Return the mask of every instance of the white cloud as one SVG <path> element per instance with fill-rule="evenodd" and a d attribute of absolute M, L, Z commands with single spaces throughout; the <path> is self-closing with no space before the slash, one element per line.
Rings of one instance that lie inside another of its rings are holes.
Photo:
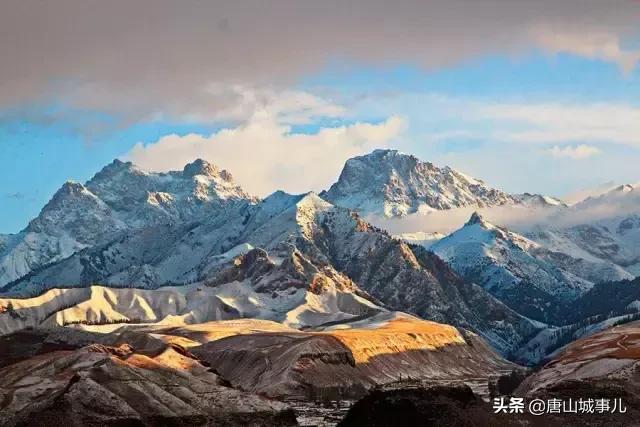
<path fill-rule="evenodd" d="M 552 147 L 545 152 L 556 158 L 567 158 L 575 160 L 580 160 L 589 158 L 599 154 L 601 154 L 601 150 L 596 147 L 591 146 L 582 144 L 575 146 L 567 146 L 563 147 L 557 146 Z"/>
<path fill-rule="evenodd" d="M 595 30 L 575 29 L 569 32 L 565 25 L 559 28 L 543 27 L 533 30 L 533 39 L 542 47 L 552 52 L 559 53 L 568 53 L 593 59 L 616 63 L 627 74 L 632 71 L 640 60 L 640 50 L 624 50 L 621 46 L 619 35 L 603 30 Z"/>
<path fill-rule="evenodd" d="M 399 94 L 392 98 L 371 97 L 348 109 L 363 114 L 372 111 L 382 116 L 387 111 L 400 112 L 410 120 L 412 130 L 421 132 L 421 140 L 433 143 L 461 140 L 473 140 L 483 142 L 510 142 L 528 144 L 567 145 L 598 145 L 611 143 L 640 148 L 640 106 L 622 102 L 586 102 L 582 103 L 553 101 L 541 102 L 512 102 L 495 98 L 491 101 L 429 93 L 414 93 Z"/>
<path fill-rule="evenodd" d="M 137 144 L 125 157 L 141 167 L 150 170 L 171 170 L 180 169 L 195 158 L 202 158 L 229 170 L 239 184 L 251 193 L 261 196 L 266 195 L 277 189 L 295 193 L 324 189 L 336 179 L 346 159 L 355 155 L 362 154 L 376 148 L 387 146 L 405 130 L 405 120 L 394 115 L 381 123 L 356 123 L 343 126 L 322 128 L 315 134 L 291 133 L 291 127 L 278 121 L 274 115 L 260 112 L 246 123 L 239 126 L 221 130 L 209 136 L 193 134 L 184 136 L 168 135 L 149 145 Z"/>
<path fill-rule="evenodd" d="M 623 104 L 595 104 L 587 105 L 552 103 L 528 104 L 511 104 L 507 103 L 486 105 L 473 103 L 471 115 L 477 119 L 503 122 L 512 122 L 519 126 L 512 130 L 504 123 L 502 127 L 510 130 L 497 130 L 493 136 L 502 140 L 530 143 L 604 142 L 614 143 L 640 147 L 640 108 Z"/>
<path fill-rule="evenodd" d="M 634 198 L 623 198 L 616 201 L 608 200 L 585 207 L 575 206 L 568 208 L 534 208 L 518 206 L 502 206 L 483 208 L 464 207 L 441 211 L 436 210 L 411 214 L 404 217 L 396 218 L 368 217 L 367 220 L 377 226 L 385 229 L 394 234 L 413 233 L 420 232 L 449 234 L 463 226 L 474 212 L 478 212 L 486 219 L 492 223 L 519 232 L 531 231 L 541 227 L 545 229 L 550 227 L 555 228 L 569 227 L 609 218 L 617 217 L 627 214 L 635 214 L 638 210 L 638 200 Z"/>

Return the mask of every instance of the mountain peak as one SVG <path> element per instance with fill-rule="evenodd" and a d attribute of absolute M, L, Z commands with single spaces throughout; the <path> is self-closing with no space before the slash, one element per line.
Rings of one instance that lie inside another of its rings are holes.
<path fill-rule="evenodd" d="M 395 149 L 391 149 L 379 148 L 377 149 L 375 149 L 370 153 L 363 156 L 372 155 L 392 154 L 394 154 L 394 155 L 399 153 L 399 151 Z"/>
<path fill-rule="evenodd" d="M 365 155 L 355 157 L 347 160 L 338 180 L 328 191 L 321 193 L 322 197 L 336 205 L 352 209 L 365 215 L 402 216 L 422 210 L 443 210 L 460 207 L 484 207 L 515 203 L 515 199 L 507 193 L 489 187 L 482 182 L 448 167 L 440 168 L 428 162 L 422 162 L 415 156 L 388 149 L 379 149 Z"/>
<path fill-rule="evenodd" d="M 478 224 L 483 226 L 487 224 L 487 223 L 483 216 L 477 211 L 474 211 L 469 220 L 466 222 L 465 226 L 469 226 Z"/>
<path fill-rule="evenodd" d="M 112 165 L 115 167 L 119 167 L 133 164 L 130 162 L 124 162 L 117 158 L 113 160 L 110 165 Z"/>
<path fill-rule="evenodd" d="M 70 192 L 80 191 L 84 189 L 84 187 L 82 184 L 72 180 L 67 180 L 62 186 L 59 191 Z"/>
<path fill-rule="evenodd" d="M 82 232 L 91 228 L 92 224 L 96 222 L 96 218 L 100 216 L 104 208 L 102 202 L 88 189 L 83 185 L 77 182 L 71 181 L 66 181 L 56 192 L 41 210 L 38 216 L 29 222 L 26 230 L 30 232 L 42 232 L 51 235 L 55 235 L 61 233 L 67 233 L 72 234 L 71 229 L 75 227 Z M 62 248 L 63 251 L 69 248 Z"/>
<path fill-rule="evenodd" d="M 513 196 L 520 204 L 534 208 L 539 207 L 567 207 L 566 203 L 559 199 L 549 196 L 538 194 L 534 194 L 526 192 L 521 194 L 514 194 Z"/>
<path fill-rule="evenodd" d="M 135 167 L 132 162 L 128 161 L 120 161 L 122 160 L 116 158 L 108 165 L 106 166 L 101 170 L 106 171 L 112 171 L 129 170 L 135 168 Z"/>
<path fill-rule="evenodd" d="M 601 193 L 592 195 L 576 203 L 574 206 L 588 206 L 597 203 L 605 203 L 614 200 L 619 201 L 626 198 L 629 194 L 635 196 L 640 188 L 640 184 L 623 184 L 611 188 Z"/>
<path fill-rule="evenodd" d="M 376 149 L 369 153 L 349 159 L 347 162 L 354 161 L 383 162 L 393 164 L 399 162 L 412 162 L 416 163 L 420 160 L 413 155 L 404 153 L 395 149 Z"/>
<path fill-rule="evenodd" d="M 212 176 L 220 173 L 219 169 L 214 165 L 210 163 L 205 160 L 198 158 L 184 167 L 183 172 L 184 176 L 192 177 L 197 175 L 201 175 Z M 231 175 L 225 171 L 227 175 Z"/>
<path fill-rule="evenodd" d="M 115 177 L 122 174 L 130 174 L 135 172 L 142 174 L 142 173 L 133 163 L 129 162 L 124 162 L 118 159 L 114 159 L 111 163 L 102 168 L 99 172 L 96 173 L 86 185 L 91 188 L 93 184 L 98 183 L 104 181 L 110 181 Z"/>
<path fill-rule="evenodd" d="M 397 157 L 395 156 L 402 157 L 414 157 L 414 156 L 407 154 L 395 149 L 374 149 L 371 153 L 360 156 L 361 157 Z"/>
<path fill-rule="evenodd" d="M 315 192 L 311 191 L 302 195 L 301 199 L 297 203 L 297 207 L 304 207 L 325 208 L 323 209 L 329 208 L 334 206 L 322 198 Z"/>
<path fill-rule="evenodd" d="M 635 190 L 635 186 L 631 184 L 623 184 L 614 189 L 613 191 L 619 193 L 627 193 Z"/>
<path fill-rule="evenodd" d="M 77 197 L 83 197 L 85 196 L 96 197 L 90 193 L 90 192 L 83 184 L 70 180 L 68 180 L 58 189 L 51 199 L 50 203 L 54 203 L 63 199 L 67 199 Z"/>

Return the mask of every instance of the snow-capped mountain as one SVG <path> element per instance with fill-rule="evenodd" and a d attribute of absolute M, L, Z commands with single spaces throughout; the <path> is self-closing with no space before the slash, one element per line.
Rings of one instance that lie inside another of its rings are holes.
<path fill-rule="evenodd" d="M 237 200 L 248 200 L 252 198 L 235 184 L 231 174 L 201 159 L 198 159 L 186 165 L 183 170 L 164 173 L 152 173 L 143 171 L 131 163 L 116 160 L 98 173 L 86 185 L 87 189 L 100 198 L 126 222 L 135 226 L 145 226 L 161 222 L 174 221 L 188 222 L 210 214 L 211 209 L 219 207 L 230 201 Z"/>
<path fill-rule="evenodd" d="M 530 232 L 527 236 L 541 245 L 551 250 L 560 252 L 586 259 L 594 259 L 601 260 L 615 264 L 634 276 L 640 275 L 640 186 L 627 184 L 618 187 L 597 197 L 590 197 L 581 202 L 571 206 L 565 214 L 579 219 L 578 225 L 564 226 L 555 226 L 551 224 L 547 227 Z"/>
<path fill-rule="evenodd" d="M 235 289 L 263 310 L 267 307 L 262 301 L 272 301 L 275 297 L 282 303 L 279 312 L 285 313 L 293 325 L 299 315 L 303 325 L 315 311 L 316 317 L 327 320 L 345 313 L 353 316 L 371 308 L 365 300 L 393 309 L 415 313 L 425 318 L 469 328 L 478 332 L 505 353 L 516 346 L 540 327 L 509 309 L 479 287 L 464 281 L 436 256 L 419 247 L 412 247 L 371 226 L 346 209 L 334 206 L 312 193 L 297 196 L 277 192 L 256 204 L 247 203 L 228 205 L 199 223 L 179 224 L 160 224 L 123 235 L 109 243 L 83 250 L 64 260 L 36 271 L 9 285 L 4 290 L 14 295 L 34 295 L 55 287 L 88 286 L 94 283 L 118 287 L 156 288 L 162 285 L 198 283 L 205 286 Z M 263 255 L 250 262 L 244 259 L 252 249 Z M 297 298 L 283 297 L 297 292 Z M 246 265 L 246 272 L 237 267 Z"/>
<path fill-rule="evenodd" d="M 380 215 L 388 217 L 402 216 L 419 211 L 440 210 L 464 207 L 480 208 L 510 204 L 543 205 L 555 206 L 562 203 L 556 199 L 530 194 L 512 195 L 490 187 L 481 181 L 448 167 L 440 168 L 428 162 L 423 162 L 414 156 L 405 154 L 394 150 L 376 150 L 369 154 L 352 158 L 347 161 L 337 182 L 320 195 L 335 204 L 355 210 L 364 215 Z"/>
<path fill-rule="evenodd" d="M 220 320 L 246 318 L 273 320 L 296 328 L 372 315 L 386 310 L 378 306 L 347 277 L 328 267 L 317 269 L 299 253 L 293 253 L 291 258 L 273 261 L 263 249 L 253 249 L 237 258 L 206 283 L 148 289 L 96 286 L 80 287 L 68 289 L 51 289 L 40 295 L 25 299 L 0 298 L 0 308 L 13 307 L 15 314 L 0 312 L 0 334 L 6 334 L 26 327 L 66 325 L 79 323 L 90 324 L 129 323 L 156 323 L 174 326 Z"/>
<path fill-rule="evenodd" d="M 114 161 L 85 184 L 66 183 L 23 232 L 0 239 L 0 251 L 5 296 L 34 296 L 55 288 L 89 288 L 95 284 L 113 288 L 155 289 L 169 286 L 173 289 L 205 289 L 207 305 L 201 307 L 192 300 L 170 316 L 193 319 L 218 319 L 221 312 L 280 321 L 298 327 L 346 319 L 379 310 L 397 310 L 475 330 L 505 354 L 517 348 L 545 326 L 528 318 L 563 323 L 561 305 L 574 300 L 597 282 L 619 280 L 633 277 L 619 264 L 592 253 L 595 249 L 581 248 L 576 241 L 563 237 L 565 247 L 545 245 L 543 237 L 523 236 L 493 225 L 476 215 L 461 229 L 449 236 L 418 234 L 394 237 L 362 220 L 359 214 L 339 205 L 344 204 L 362 211 L 396 215 L 414 210 L 510 204 L 527 207 L 555 206 L 566 212 L 572 210 L 555 199 L 530 194 L 508 195 L 446 167 L 441 169 L 395 151 L 381 150 L 348 161 L 338 182 L 322 197 L 312 193 L 292 195 L 279 191 L 261 201 L 251 197 L 234 184 L 229 173 L 200 160 L 187 165 L 184 170 L 165 173 L 147 173 L 128 163 Z M 639 223 L 626 217 L 614 228 L 618 239 L 628 234 L 632 243 Z M 99 314 L 87 305 L 87 311 L 73 309 L 63 315 L 70 319 L 81 313 L 89 321 Z M 112 305 L 105 320 L 129 315 L 129 311 Z M 164 316 L 166 311 L 153 309 L 156 316 Z M 420 246 L 433 244 L 431 252 Z M 153 300 L 146 296 L 134 300 Z"/>
<path fill-rule="evenodd" d="M 631 279 L 630 274 L 613 264 L 593 259 L 575 258 L 563 253 L 550 251 L 525 237 L 489 223 L 480 215 L 475 212 L 465 226 L 431 246 L 430 250 L 446 261 L 459 274 L 479 284 L 519 313 L 544 322 L 561 323 L 565 320 L 562 308 L 570 301 L 574 300 L 592 287 L 595 281 Z"/>
<path fill-rule="evenodd" d="M 515 194 L 511 196 L 520 204 L 527 207 L 536 208 L 559 207 L 567 207 L 567 204 L 561 200 L 550 196 L 541 195 L 539 194 L 524 193 L 522 194 Z"/>
<path fill-rule="evenodd" d="M 596 196 L 590 196 L 576 204 L 573 206 L 580 207 L 594 207 L 606 204 L 621 204 L 625 206 L 637 206 L 640 201 L 640 184 L 623 184 L 601 194 Z"/>
<path fill-rule="evenodd" d="M 161 223 L 187 222 L 196 221 L 229 204 L 236 202 L 250 202 L 254 200 L 234 183 L 230 174 L 202 160 L 197 160 L 185 166 L 184 170 L 165 173 L 152 173 L 143 171 L 131 164 L 115 160 L 84 185 L 68 181 L 58 190 L 36 218 L 20 233 L 6 237 L 0 243 L 0 287 L 48 264 L 55 263 L 85 248 L 107 243 L 119 234 Z"/>

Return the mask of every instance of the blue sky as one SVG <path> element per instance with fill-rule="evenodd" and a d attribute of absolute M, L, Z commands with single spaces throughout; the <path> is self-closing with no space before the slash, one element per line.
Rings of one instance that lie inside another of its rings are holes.
<path fill-rule="evenodd" d="M 639 102 L 640 96 L 639 73 L 637 69 L 625 76 L 616 64 L 607 61 L 590 59 L 570 54 L 550 54 L 536 50 L 516 55 L 489 55 L 463 62 L 454 66 L 426 72 L 419 67 L 409 64 L 379 67 L 367 67 L 336 60 L 332 62 L 322 72 L 303 78 L 302 83 L 310 87 L 325 87 L 350 93 L 409 91 L 429 92 L 446 94 L 451 96 L 493 99 L 532 100 L 555 100 L 560 99 L 587 102 L 604 101 Z"/>
<path fill-rule="evenodd" d="M 0 198 L 0 232 L 5 233 L 15 232 L 23 228 L 39 211 L 66 180 L 85 182 L 104 166 L 125 153 L 138 141 L 153 141 L 169 133 L 186 134 L 192 132 L 210 132 L 213 127 L 205 125 L 157 122 L 140 124 L 123 129 L 113 130 L 89 136 L 77 130 L 71 129 L 64 123 L 43 124 L 17 118 L 0 124 L 0 141 L 2 145 L 3 154 L 0 158 L 0 180 L 2 184 Z M 83 112 L 76 112 L 74 116 L 83 116 Z"/>
<path fill-rule="evenodd" d="M 299 23 L 311 33 L 322 34 L 327 40 L 302 36 L 298 40 L 286 35 L 267 46 L 252 38 L 256 51 L 243 53 L 234 46 L 247 46 L 245 32 L 239 40 L 232 30 L 245 24 L 242 17 L 211 30 L 223 32 L 191 44 L 199 47 L 184 58 L 184 44 L 166 47 L 167 57 L 144 51 L 126 52 L 130 43 L 92 43 L 92 49 L 107 49 L 94 59 L 81 54 L 83 46 L 60 44 L 59 51 L 43 50 L 39 62 L 32 63 L 31 44 L 9 46 L 0 40 L 0 50 L 17 59 L 15 74 L 0 75 L 0 87 L 7 96 L 0 99 L 0 234 L 20 231 L 67 179 L 84 182 L 116 157 L 130 159 L 148 169 L 176 169 L 195 157 L 203 157 L 231 171 L 246 189 L 262 196 L 280 187 L 288 191 L 321 190 L 335 179 L 345 158 L 379 147 L 397 148 L 439 165 L 450 165 L 510 192 L 536 192 L 559 196 L 612 181 L 618 183 L 640 181 L 636 166 L 640 161 L 640 70 L 637 64 L 640 36 L 627 28 L 637 9 L 623 9 L 601 25 L 592 24 L 570 12 L 573 0 L 558 1 L 555 14 L 537 16 L 517 8 L 504 11 L 505 28 L 470 27 L 470 34 L 448 34 L 448 28 L 428 30 L 398 14 L 398 29 L 414 25 L 420 30 L 384 34 L 383 40 L 371 31 L 371 46 L 362 43 L 363 28 L 352 41 L 347 25 L 328 12 L 323 25 Z M 202 37 L 179 28 L 165 27 L 127 34 L 142 45 L 161 37 Z M 578 26 L 563 25 L 571 32 L 547 31 L 548 25 L 581 22 Z M 448 18 L 450 7 L 444 2 L 433 2 L 436 12 Z M 591 9 L 584 8 L 585 18 L 599 10 L 596 2 L 589 2 Z M 42 16 L 33 18 L 53 20 L 51 37 L 56 40 L 55 18 Z M 333 31 L 342 38 L 338 47 L 331 41 Z M 60 40 L 69 40 L 61 26 Z M 59 62 L 60 51 L 69 64 Z M 209 58 L 201 52 L 219 52 Z"/>

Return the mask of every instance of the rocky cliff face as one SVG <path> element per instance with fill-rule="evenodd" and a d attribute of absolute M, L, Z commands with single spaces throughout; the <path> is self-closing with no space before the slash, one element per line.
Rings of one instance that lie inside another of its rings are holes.
<path fill-rule="evenodd" d="M 42 352 L 0 369 L 0 426 L 29 425 L 174 425 L 187 423 L 191 425 L 225 425 L 272 426 L 297 425 L 293 412 L 287 410 L 285 405 L 226 387 L 224 381 L 185 349 L 175 345 L 163 345 L 157 342 L 153 345 L 136 349 L 127 343 L 112 345 L 93 343 L 74 350 L 73 340 L 66 338 L 68 349 Z M 44 338 L 33 334 L 34 344 Z M 16 346 L 15 342 L 9 342 L 7 346 Z"/>
<path fill-rule="evenodd" d="M 87 425 L 139 424 L 150 425 L 290 425 L 295 423 L 294 413 L 273 398 L 293 399 L 314 405 L 317 400 L 358 398 L 375 386 L 418 381 L 441 381 L 461 383 L 494 377 L 514 367 L 493 351 L 475 334 L 446 325 L 425 321 L 402 313 L 382 313 L 300 331 L 275 322 L 250 319 L 208 322 L 191 325 L 124 325 L 115 330 L 109 325 L 25 330 L 0 336 L 0 409 L 3 415 L 0 425 L 35 425 L 42 422 Z M 268 395 L 270 400 L 258 397 L 252 392 Z"/>
<path fill-rule="evenodd" d="M 338 324 L 302 333 L 278 332 L 235 335 L 193 348 L 194 354 L 208 362 L 235 387 L 272 396 L 296 396 L 300 398 L 334 394 L 345 397 L 357 395 L 373 387 L 404 379 L 463 381 L 476 377 L 488 377 L 512 368 L 511 364 L 501 359 L 475 335 L 449 326 L 421 320 L 411 316 L 395 313 L 385 313 L 364 320 Z"/>
<path fill-rule="evenodd" d="M 640 343 L 640 325 L 637 321 L 619 326 L 615 326 L 599 333 L 573 342 L 561 351 L 539 371 L 525 379 L 515 393 L 528 399 L 538 398 L 545 399 L 579 400 L 594 399 L 607 400 L 608 407 L 598 404 L 601 410 L 595 412 L 588 417 L 580 417 L 581 413 L 549 416 L 549 422 L 563 422 L 568 425 L 581 424 L 589 426 L 610 425 L 623 425 L 640 417 L 640 388 L 638 384 L 638 369 L 640 365 L 639 349 Z M 626 411 L 614 410 L 614 404 L 619 410 L 623 404 Z"/>

